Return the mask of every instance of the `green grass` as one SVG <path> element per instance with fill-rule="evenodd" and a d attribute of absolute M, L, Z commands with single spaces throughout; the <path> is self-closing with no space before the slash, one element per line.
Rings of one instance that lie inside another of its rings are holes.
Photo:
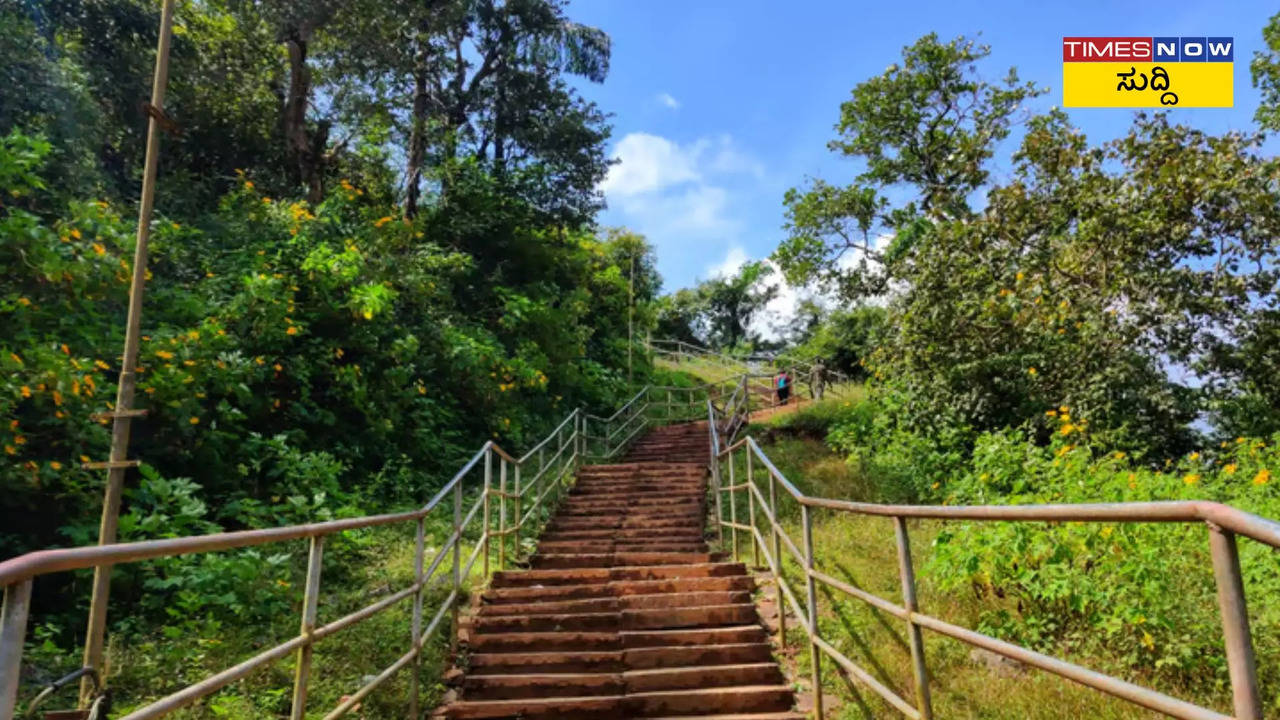
<path fill-rule="evenodd" d="M 1013 720 L 1074 717 L 1107 719 L 1158 717 L 1154 714 L 1058 677 L 1032 669 L 994 670 L 970 657 L 972 647 L 926 630 L 923 636 L 935 717 Z M 749 429 L 776 466 L 800 491 L 813 496 L 871 502 L 880 500 L 877 482 L 830 451 L 820 437 L 845 400 L 824 402 L 796 413 L 776 416 Z M 915 689 L 905 622 L 841 591 L 818 584 L 818 624 L 823 637 L 870 674 L 913 705 Z M 829 575 L 900 605 L 902 596 L 894 529 L 890 520 L 817 509 L 812 520 L 816 567 Z M 936 521 L 908 522 L 920 610 L 962 627 L 975 628 L 983 611 L 1001 602 L 966 593 L 942 592 L 927 574 L 933 540 L 942 526 Z M 847 677 L 828 658 L 823 661 L 823 692 L 839 698 L 839 708 L 826 714 L 832 718 L 894 718 L 901 714 L 868 688 Z M 808 692 L 811 667 L 806 635 L 789 614 L 788 650 L 780 654 L 802 692 Z M 803 549 L 803 533 L 799 506 L 778 487 L 781 522 L 789 537 Z M 806 597 L 801 567 L 791 557 L 783 542 L 784 574 L 802 604 Z M 740 558 L 753 563 L 752 544 L 739 532 Z M 1089 667 L 1091 660 L 1063 647 L 1056 654 Z M 741 492 L 735 510 L 744 523 L 750 509 Z M 740 483 L 746 463 L 739 457 L 733 475 Z M 1163 692 L 1182 697 L 1179 688 L 1155 687 Z M 758 528 L 767 527 L 762 512 L 757 511 Z M 1225 698 L 1198 698 L 1222 706 Z M 767 496 L 767 484 L 759 473 L 755 476 Z M 763 590 L 771 598 L 776 589 Z M 722 482 L 729 483 L 726 467 Z"/>

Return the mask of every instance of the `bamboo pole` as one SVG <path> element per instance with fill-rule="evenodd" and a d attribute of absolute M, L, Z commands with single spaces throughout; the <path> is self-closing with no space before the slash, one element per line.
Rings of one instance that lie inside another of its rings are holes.
<path fill-rule="evenodd" d="M 160 121 L 156 114 L 150 115 L 130 291 L 125 339 L 115 405 L 108 474 L 100 524 L 99 545 L 115 544 L 120 506 L 127 464 L 128 447 L 131 433 L 132 409 L 136 383 L 136 371 L 140 336 L 141 314 L 146 277 L 147 251 L 154 205 L 160 147 Z M 83 662 L 84 666 L 96 670 L 103 679 L 103 649 L 110 585 L 111 565 L 95 567 Z M 150 106 L 162 113 L 167 85 L 174 7 L 174 0 L 163 0 Z M 93 682 L 86 675 L 80 685 L 80 706 L 87 707 L 93 691 Z"/>

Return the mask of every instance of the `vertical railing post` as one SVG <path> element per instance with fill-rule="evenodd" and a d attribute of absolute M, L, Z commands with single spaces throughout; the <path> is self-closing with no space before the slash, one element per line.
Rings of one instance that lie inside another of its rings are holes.
<path fill-rule="evenodd" d="M 769 505 L 768 512 L 772 536 L 774 573 L 776 588 L 776 600 L 778 611 L 778 630 L 779 646 L 785 649 L 787 645 L 786 640 L 786 611 L 785 598 L 783 590 L 783 574 L 781 548 L 781 539 L 779 529 L 779 517 L 776 490 L 777 481 L 772 470 L 769 470 Z"/>
<path fill-rule="evenodd" d="M 718 443 L 715 435 L 709 433 L 711 448 L 713 468 L 714 498 L 714 504 L 716 516 L 716 528 L 719 547 L 723 549 L 724 539 L 724 518 L 722 502 L 722 473 Z M 712 413 L 710 418 L 713 429 L 715 422 L 714 413 Z"/>
<path fill-rule="evenodd" d="M 20 671 L 30 607 L 33 580 L 29 578 L 5 587 L 3 608 L 0 612 L 0 720 L 14 720 L 20 679 Z"/>
<path fill-rule="evenodd" d="M 507 525 L 506 520 L 507 470 L 508 463 L 505 458 L 500 461 L 499 470 L 499 495 L 498 499 L 499 511 L 498 558 L 498 566 L 500 570 L 506 570 Z"/>
<path fill-rule="evenodd" d="M 668 389 L 666 392 L 666 418 L 669 424 L 672 418 L 673 408 L 672 391 Z"/>
<path fill-rule="evenodd" d="M 513 524 L 512 534 L 514 539 L 512 549 L 512 556 L 513 562 L 518 562 L 520 557 L 521 530 L 523 525 L 522 504 L 522 488 L 521 483 L 522 463 L 517 462 L 514 469 L 513 512 Z"/>
<path fill-rule="evenodd" d="M 733 561 L 738 562 L 740 558 L 738 534 L 738 524 L 736 496 L 737 492 L 736 485 L 733 453 L 731 450 L 727 455 L 729 471 L 729 496 L 730 532 Z"/>
<path fill-rule="evenodd" d="M 415 543 L 414 577 L 417 588 L 414 597 L 412 612 L 411 639 L 413 648 L 416 653 L 412 665 L 410 681 L 409 716 L 410 720 L 419 720 L 420 688 L 419 678 L 421 671 L 421 638 L 424 586 L 425 534 L 425 518 L 419 518 L 416 524 Z"/>
<path fill-rule="evenodd" d="M 460 627 L 459 607 L 460 609 L 462 522 L 462 478 L 458 478 L 455 482 L 453 496 L 453 554 L 453 564 L 452 573 L 453 595 L 451 613 L 451 652 L 456 653 L 458 646 L 457 640 Z"/>
<path fill-rule="evenodd" d="M 483 546 L 482 554 L 483 558 L 483 577 L 489 577 L 491 548 L 490 537 L 490 506 L 492 471 L 492 461 L 495 451 L 490 448 L 485 451 L 484 462 L 484 471 L 482 495 L 483 510 L 482 533 L 481 542 Z M 502 462 L 501 456 L 498 463 Z"/>
<path fill-rule="evenodd" d="M 310 541 L 310 548 L 299 635 L 308 638 L 298 650 L 297 654 L 290 720 L 301 720 L 305 717 L 310 669 L 313 650 L 311 635 L 314 630 L 317 618 L 324 540 L 323 536 L 313 536 Z"/>
<path fill-rule="evenodd" d="M 744 373 L 741 381 L 741 385 L 746 412 L 748 418 L 750 414 L 750 394 L 748 385 L 749 383 L 749 373 Z"/>
<path fill-rule="evenodd" d="M 753 453 L 749 443 L 742 448 L 746 458 L 747 482 L 746 493 L 748 500 L 748 513 L 749 523 L 752 530 L 748 538 L 752 547 L 753 567 L 760 567 L 759 555 L 760 545 L 763 540 L 763 535 L 757 538 L 757 527 L 755 509 L 755 501 L 753 464 Z"/>
<path fill-rule="evenodd" d="M 921 627 L 909 616 L 908 621 L 908 635 L 912 661 L 918 711 L 922 720 L 930 720 L 933 716 Z M 899 561 L 900 578 L 902 587 L 903 605 L 909 614 L 915 614 L 918 609 L 913 563 L 911 555 L 909 538 L 905 519 L 900 516 L 893 516 Z"/>
<path fill-rule="evenodd" d="M 801 506 L 804 535 L 805 567 L 807 599 L 808 630 L 812 669 L 812 685 L 814 714 L 815 720 L 823 720 L 822 684 L 821 677 L 821 652 L 816 641 L 818 637 L 818 616 L 816 587 L 813 573 L 815 568 L 812 519 L 808 505 Z"/>
<path fill-rule="evenodd" d="M 1224 635 L 1229 673 L 1232 687 L 1234 715 L 1237 720 L 1260 720 L 1263 716 L 1257 680 L 1255 655 L 1252 644 L 1235 534 L 1210 523 L 1210 546 Z"/>

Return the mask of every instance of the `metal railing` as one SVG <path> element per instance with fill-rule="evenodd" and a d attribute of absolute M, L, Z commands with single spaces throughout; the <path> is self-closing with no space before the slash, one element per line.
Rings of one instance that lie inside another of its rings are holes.
<path fill-rule="evenodd" d="M 1116 522 L 1203 523 L 1207 526 L 1235 715 L 1240 720 L 1262 720 L 1262 709 L 1236 539 L 1241 535 L 1274 548 L 1280 547 L 1280 524 L 1214 501 L 1188 501 L 1000 506 L 883 505 L 810 497 L 789 481 L 750 436 L 734 441 L 719 434 L 728 419 L 709 402 L 706 406 L 712 452 L 710 467 L 719 537 L 723 546 L 726 531 L 735 561 L 740 558 L 739 533 L 745 533 L 757 566 L 762 556 L 775 579 L 779 643 L 786 645 L 786 610 L 789 606 L 808 640 L 811 656 L 814 715 L 823 718 L 821 679 L 824 655 L 907 717 L 926 720 L 934 717 L 922 633 L 925 629 L 1066 678 L 1132 703 L 1173 717 L 1200 720 L 1226 720 L 1229 716 L 1093 670 L 986 635 L 923 613 L 918 606 L 907 518 L 1008 522 Z M 819 584 L 853 597 L 905 621 L 914 681 L 914 704 L 896 693 L 836 648 L 818 626 L 817 588 Z M 835 578 L 818 567 L 813 540 L 813 514 L 818 508 L 856 515 L 892 518 L 896 538 L 902 602 L 898 604 Z M 798 546 L 779 521 L 779 494 L 798 503 L 803 538 Z M 788 580 L 782 563 L 789 557 L 803 576 L 802 598 Z M 747 518 L 738 518 L 739 493 L 745 493 Z M 745 477 L 737 478 L 739 464 Z"/>
<path fill-rule="evenodd" d="M 744 386 L 744 378 L 735 377 L 692 387 L 644 387 L 612 415 L 604 418 L 575 409 L 541 441 L 517 459 L 491 440 L 483 445 L 425 506 L 412 511 L 277 528 L 34 552 L 0 563 L 0 587 L 4 587 L 4 603 L 0 618 L 0 720 L 14 720 L 18 706 L 20 672 L 34 580 L 39 576 L 196 553 L 214 552 L 297 540 L 309 541 L 299 634 L 244 661 L 124 715 L 124 720 L 162 717 L 211 694 L 262 667 L 293 654 L 297 657 L 290 718 L 298 720 L 305 716 L 314 644 L 412 598 L 412 618 L 408 651 L 323 716 L 330 720 L 346 715 L 381 684 L 412 663 L 417 668 L 426 642 L 448 614 L 455 629 L 464 581 L 482 559 L 482 579 L 489 578 L 492 559 L 500 570 L 521 559 L 523 544 L 551 514 L 574 471 L 586 459 L 601 460 L 619 455 L 645 427 L 701 419 L 708 404 Z M 325 539 L 341 532 L 416 522 L 414 583 L 354 612 L 321 625 L 318 610 Z M 425 520 L 436 511 L 451 515 L 452 534 L 428 564 L 425 554 Z M 424 591 L 443 567 L 450 573 L 450 591 L 438 607 L 424 607 Z M 416 671 L 410 681 L 409 708 L 415 717 L 421 699 Z M 475 545 L 463 561 L 463 545 L 472 537 Z M 101 669 L 91 668 L 97 678 Z M 433 613 L 424 627 L 427 612 Z"/>
<path fill-rule="evenodd" d="M 845 373 L 824 366 L 819 377 L 815 375 L 815 360 L 783 360 L 769 354 L 755 354 L 741 358 L 678 340 L 651 340 L 648 344 L 649 352 L 653 357 L 664 360 L 678 366 L 695 360 L 711 364 L 723 372 L 765 379 L 764 394 L 772 395 L 775 391 L 771 381 L 776 371 L 784 368 L 790 371 L 795 391 L 794 397 L 797 404 L 802 401 L 805 394 L 814 399 L 819 399 L 828 393 L 835 397 L 844 397 L 855 384 Z"/>
<path fill-rule="evenodd" d="M 469 578 L 477 561 L 483 559 L 483 578 L 490 576 L 490 560 L 496 543 L 496 566 L 503 568 L 520 556 L 522 536 L 549 515 L 568 479 L 583 457 L 585 412 L 575 410 L 554 430 L 519 459 L 491 441 L 484 444 L 424 507 L 411 511 L 303 525 L 77 548 L 37 551 L 0 563 L 0 584 L 4 589 L 4 603 L 0 621 L 0 720 L 13 720 L 17 711 L 21 665 L 34 580 L 40 576 L 194 553 L 204 553 L 298 540 L 309 542 L 306 579 L 298 634 L 242 662 L 128 713 L 125 720 L 161 717 L 190 704 L 274 661 L 296 654 L 290 719 L 304 718 L 310 681 L 312 649 L 316 643 L 411 598 L 413 605 L 408 650 L 326 714 L 326 720 L 345 716 L 382 683 L 412 663 L 416 668 L 426 642 L 447 614 L 456 628 L 464 578 Z M 413 583 L 345 616 L 321 624 L 317 613 L 325 539 L 346 531 L 408 523 L 416 523 Z M 428 564 L 425 552 L 425 523 L 434 512 L 450 514 L 451 535 Z M 424 608 L 424 591 L 443 567 L 448 570 L 450 591 L 438 607 Z M 409 709 L 415 717 L 420 700 L 417 672 L 410 678 Z M 470 535 L 476 543 L 464 561 L 461 550 Z M 433 614 L 423 626 L 427 611 Z"/>

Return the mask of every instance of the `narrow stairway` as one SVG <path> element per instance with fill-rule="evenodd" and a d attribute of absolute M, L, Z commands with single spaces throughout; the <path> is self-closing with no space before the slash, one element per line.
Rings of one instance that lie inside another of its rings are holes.
<path fill-rule="evenodd" d="M 795 698 L 771 655 L 769 640 L 752 603 L 753 580 L 741 563 L 724 562 L 709 552 L 705 540 L 707 431 L 705 422 L 660 427 L 635 442 L 621 464 L 584 466 L 568 498 L 542 536 L 530 570 L 495 573 L 470 629 L 460 699 L 439 711 L 448 718 L 642 718 L 697 717 L 725 720 L 800 720 L 805 716 L 791 711 Z"/>

